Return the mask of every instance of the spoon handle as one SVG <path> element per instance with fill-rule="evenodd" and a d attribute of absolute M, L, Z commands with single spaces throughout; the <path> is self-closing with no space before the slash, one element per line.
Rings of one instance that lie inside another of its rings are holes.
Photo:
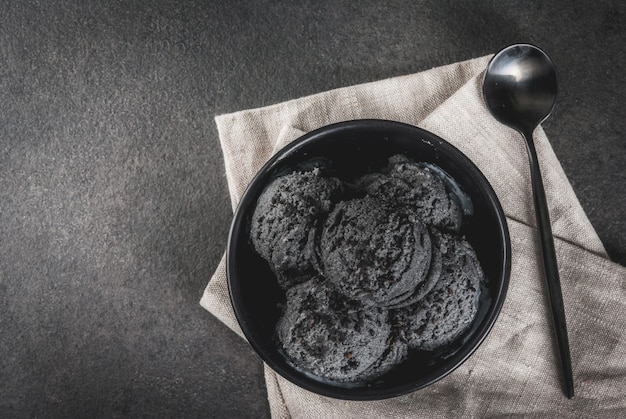
<path fill-rule="evenodd" d="M 564 306 L 552 231 L 548 207 L 537 156 L 531 131 L 522 133 L 526 140 L 530 163 L 531 177 L 537 226 L 540 232 L 541 246 L 545 276 L 555 332 L 565 384 L 566 396 L 571 399 L 574 395 L 574 386 L 572 369 Z"/>

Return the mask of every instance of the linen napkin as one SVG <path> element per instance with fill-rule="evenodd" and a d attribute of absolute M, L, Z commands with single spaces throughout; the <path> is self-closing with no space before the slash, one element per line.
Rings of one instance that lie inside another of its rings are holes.
<path fill-rule="evenodd" d="M 435 384 L 410 394 L 381 401 L 342 401 L 313 394 L 287 381 L 265 366 L 265 375 L 271 412 L 275 418 L 302 417 L 348 418 L 353 417 L 518 417 L 616 417 L 626 414 L 626 268 L 611 262 L 579 203 L 542 129 L 535 130 L 536 142 L 555 238 L 572 355 L 576 395 L 571 401 L 563 395 L 561 377 L 551 323 L 534 214 L 527 155 L 523 141 L 519 134 L 494 120 L 483 103 L 480 91 L 482 76 L 490 55 L 413 74 L 329 91 L 262 108 L 243 111 L 216 117 L 232 205 L 234 209 L 247 185 L 261 165 L 275 152 L 304 133 L 328 124 L 345 120 L 368 118 L 388 119 L 412 124 L 433 132 L 460 149 L 481 169 L 498 195 L 506 215 L 512 242 L 512 272 L 507 298 L 495 326 L 478 350 L 459 368 Z M 224 257 L 201 298 L 201 305 L 242 336 L 228 298 Z"/>

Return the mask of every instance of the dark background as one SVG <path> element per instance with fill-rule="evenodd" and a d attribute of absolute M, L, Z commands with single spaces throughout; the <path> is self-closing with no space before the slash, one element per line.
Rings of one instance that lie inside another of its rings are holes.
<path fill-rule="evenodd" d="M 145 416 L 269 417 L 260 360 L 242 341 L 197 304 L 223 252 L 232 215 L 214 115 L 258 107 L 333 88 L 406 74 L 491 53 L 513 42 L 533 42 L 546 50 L 559 67 L 560 93 L 556 109 L 544 128 L 583 206 L 613 260 L 626 266 L 625 90 L 626 3 L 619 1 L 299 1 L 0 1 L 0 417 L 92 417 Z"/>

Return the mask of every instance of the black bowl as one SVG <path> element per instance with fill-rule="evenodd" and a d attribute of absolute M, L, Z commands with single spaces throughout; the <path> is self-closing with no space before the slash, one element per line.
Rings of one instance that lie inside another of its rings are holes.
<path fill-rule="evenodd" d="M 307 390 L 330 397 L 357 400 L 374 400 L 396 396 L 420 389 L 435 382 L 448 374 L 464 362 L 483 341 L 495 322 L 504 301 L 509 281 L 511 257 L 510 239 L 504 213 L 494 191 L 482 173 L 464 154 L 437 136 L 414 126 L 383 120 L 355 120 L 327 126 L 306 134 L 277 153 L 260 170 L 246 190 L 235 213 L 230 232 L 227 254 L 227 273 L 229 292 L 236 317 L 248 341 L 261 358 L 278 374 Z M 282 174 L 322 165 L 326 173 L 348 180 L 385 166 L 389 157 L 396 154 L 404 154 L 416 161 L 434 163 L 450 175 L 471 199 L 474 214 L 465 216 L 461 232 L 474 247 L 486 277 L 480 300 L 478 315 L 469 330 L 451 344 L 435 352 L 410 352 L 407 360 L 375 381 L 363 384 L 347 384 L 318 378 L 293 366 L 281 351 L 275 339 L 275 326 L 281 313 L 280 306 L 285 297 L 267 263 L 254 251 L 249 236 L 251 219 L 258 197 L 271 180 Z"/>

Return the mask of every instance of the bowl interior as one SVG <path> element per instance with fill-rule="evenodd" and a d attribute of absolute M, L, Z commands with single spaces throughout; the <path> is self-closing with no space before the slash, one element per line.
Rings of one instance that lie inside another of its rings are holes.
<path fill-rule="evenodd" d="M 437 136 L 413 126 L 390 121 L 372 120 L 357 120 L 327 126 L 303 136 L 279 152 L 258 172 L 239 203 L 231 228 L 227 253 L 227 271 L 229 291 L 236 316 L 246 337 L 259 356 L 274 370 L 297 385 L 322 395 L 344 399 L 371 400 L 397 396 L 426 386 L 442 378 L 461 364 L 481 343 L 495 321 L 505 298 L 510 272 L 510 242 L 505 218 L 497 197 L 485 177 L 465 155 Z M 250 221 L 258 197 L 272 178 L 293 171 L 321 166 L 326 173 L 347 180 L 386 166 L 388 158 L 395 154 L 404 154 L 417 161 L 434 163 L 452 176 L 472 201 L 473 214 L 465 216 L 461 232 L 473 246 L 483 269 L 486 279 L 481 295 L 478 314 L 471 328 L 450 345 L 435 352 L 413 351 L 406 361 L 375 381 L 358 385 L 322 380 L 292 366 L 279 349 L 274 337 L 274 329 L 281 313 L 280 304 L 285 297 L 267 263 L 255 252 L 249 239 Z"/>

